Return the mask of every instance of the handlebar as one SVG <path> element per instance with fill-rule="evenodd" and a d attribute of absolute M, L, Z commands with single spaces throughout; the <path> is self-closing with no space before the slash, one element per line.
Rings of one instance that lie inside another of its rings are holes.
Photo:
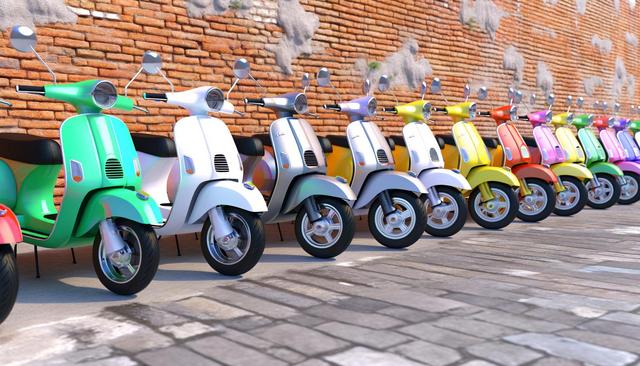
<path fill-rule="evenodd" d="M 518 119 L 520 120 L 529 121 L 529 117 L 526 115 L 521 115 L 523 116 L 519 116 Z"/>
<path fill-rule="evenodd" d="M 146 100 L 150 100 L 166 102 L 167 100 L 167 98 L 166 93 L 145 93 L 147 92 L 143 93 L 143 98 Z"/>
<path fill-rule="evenodd" d="M 324 107 L 323 108 L 327 110 L 331 110 L 340 112 L 341 111 L 341 107 L 337 104 L 326 104 L 322 106 Z"/>
<path fill-rule="evenodd" d="M 265 105 L 264 100 L 263 98 L 245 98 L 244 102 L 247 104 L 260 106 L 264 106 Z"/>
<path fill-rule="evenodd" d="M 397 114 L 397 111 L 395 107 L 387 108 L 388 107 L 384 107 L 382 108 L 383 112 L 391 113 L 396 114 Z"/>
<path fill-rule="evenodd" d="M 482 111 L 477 113 L 478 116 L 491 116 L 491 113 L 488 111 Z"/>
<path fill-rule="evenodd" d="M 433 107 L 432 110 L 436 112 L 442 112 L 446 113 L 447 111 L 445 107 Z"/>
<path fill-rule="evenodd" d="M 31 94 L 40 95 L 44 96 L 45 94 L 45 87 L 43 86 L 36 86 L 22 85 L 18 85 L 17 87 L 16 85 L 16 90 L 18 93 Z"/>

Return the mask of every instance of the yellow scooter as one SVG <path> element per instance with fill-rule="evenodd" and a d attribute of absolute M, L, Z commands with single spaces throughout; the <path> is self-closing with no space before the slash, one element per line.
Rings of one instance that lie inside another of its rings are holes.
<path fill-rule="evenodd" d="M 514 190 L 519 187 L 520 183 L 518 179 L 508 168 L 491 166 L 491 157 L 485 144 L 472 121 L 476 117 L 477 107 L 475 103 L 468 100 L 471 93 L 470 87 L 466 85 L 464 89 L 465 102 L 441 108 L 434 108 L 434 111 L 449 115 L 453 120 L 452 135 L 441 136 L 445 141 L 443 152 L 446 169 L 459 169 L 461 174 L 466 177 L 471 187 L 468 204 L 471 217 L 481 226 L 488 229 L 498 229 L 508 226 L 515 218 L 519 208 L 518 198 Z M 440 80 L 434 79 L 432 86 L 432 92 L 441 93 Z M 478 94 L 478 100 L 484 100 L 487 96 L 487 88 L 481 87 Z"/>

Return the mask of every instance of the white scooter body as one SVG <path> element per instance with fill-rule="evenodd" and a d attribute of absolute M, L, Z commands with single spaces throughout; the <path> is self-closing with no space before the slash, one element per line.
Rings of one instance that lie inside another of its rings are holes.
<path fill-rule="evenodd" d="M 211 88 L 203 87 L 179 93 L 167 93 L 167 103 L 182 106 L 195 115 L 183 118 L 174 126 L 174 139 L 176 144 L 177 158 L 163 158 L 139 152 L 142 174 L 142 188 L 161 204 L 161 209 L 165 221 L 163 226 L 155 228 L 159 236 L 199 232 L 209 212 L 219 206 L 230 206 L 256 213 L 267 212 L 267 207 L 261 194 L 255 187 L 242 183 L 243 171 L 241 160 L 232 136 L 226 124 L 220 120 L 207 115 L 208 110 L 202 110 L 196 105 Z M 225 101 L 220 113 L 233 113 L 233 106 Z"/>

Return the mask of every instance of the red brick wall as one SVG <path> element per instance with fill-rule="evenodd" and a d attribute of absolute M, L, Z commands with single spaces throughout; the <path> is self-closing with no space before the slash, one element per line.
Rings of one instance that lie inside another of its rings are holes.
<path fill-rule="evenodd" d="M 139 65 L 144 49 L 161 52 L 165 63 L 164 68 L 179 90 L 200 85 L 216 85 L 226 90 L 232 81 L 231 67 L 235 58 L 246 57 L 252 62 L 255 77 L 273 94 L 289 91 L 296 85 L 302 72 L 315 73 L 320 66 L 328 66 L 334 72 L 334 82 L 344 97 L 352 97 L 360 92 L 361 79 L 355 74 L 354 63 L 359 58 L 383 60 L 385 56 L 397 50 L 407 38 L 416 38 L 420 45 L 420 54 L 430 61 L 435 75 L 442 79 L 449 101 L 459 101 L 463 84 L 470 81 L 487 83 L 490 89 L 490 100 L 479 104 L 482 109 L 505 101 L 505 90 L 511 79 L 511 72 L 502 69 L 503 50 L 513 43 L 525 57 L 526 65 L 523 89 L 535 92 L 536 62 L 544 60 L 554 74 L 556 94 L 561 101 L 568 94 L 582 94 L 582 79 L 591 75 L 604 77 L 606 90 L 610 88 L 616 56 L 623 56 L 629 74 L 638 74 L 637 50 L 625 42 L 625 32 L 639 34 L 640 5 L 631 11 L 627 1 L 623 0 L 620 14 L 615 13 L 613 1 L 589 0 L 585 16 L 577 15 L 574 1 L 559 1 L 557 6 L 544 5 L 543 0 L 517 1 L 497 0 L 496 4 L 510 14 L 502 21 L 494 42 L 484 33 L 464 27 L 459 22 L 459 1 L 425 0 L 300 0 L 306 9 L 319 15 L 321 24 L 314 38 L 314 48 L 321 49 L 310 57 L 297 59 L 294 64 L 295 76 L 281 75 L 270 50 L 282 37 L 280 28 L 271 22 L 263 22 L 229 12 L 223 16 L 208 16 L 203 19 L 189 18 L 184 0 L 155 0 L 151 1 L 117 0 L 87 1 L 67 0 L 67 5 L 119 14 L 120 21 L 79 16 L 77 24 L 37 26 L 39 41 L 37 49 L 49 59 L 61 82 L 78 81 L 89 77 L 111 79 L 122 89 Z M 13 109 L 0 108 L 0 129 L 56 137 L 59 124 L 72 113 L 71 107 L 34 96 L 17 96 L 12 88 L 19 83 L 41 84 L 50 82 L 47 72 L 32 55 L 10 50 L 6 31 L 0 41 L 0 96 L 13 102 Z M 185 112 L 178 109 L 140 100 L 142 90 L 168 89 L 158 76 L 143 76 L 130 88 L 130 95 L 152 112 L 148 115 L 137 112 L 119 113 L 132 130 L 168 134 L 174 121 Z M 265 130 L 275 115 L 249 106 L 246 116 L 226 118 L 234 131 L 247 134 Z M 347 123 L 346 116 L 329 114 L 320 110 L 321 119 L 309 118 L 320 133 L 343 131 Z M 315 85 L 308 93 L 312 111 L 335 96 L 329 88 L 316 91 Z M 590 44 L 593 34 L 613 40 L 613 52 L 603 56 Z M 240 98 L 258 95 L 251 81 L 244 81 L 232 97 L 241 111 Z M 402 125 L 398 119 L 387 116 L 379 123 L 386 131 L 397 131 Z M 255 0 L 254 15 L 267 9 L 262 2 L 274 7 L 276 0 Z M 417 91 L 395 91 L 401 102 L 417 98 Z M 442 132 L 450 125 L 446 118 L 438 117 L 434 129 Z M 493 134 L 493 124 L 486 120 L 479 120 L 483 133 Z M 393 104 L 393 97 L 379 94 L 380 105 Z M 432 97 L 434 105 L 442 103 L 441 97 Z M 621 101 L 629 102 L 626 94 Z"/>

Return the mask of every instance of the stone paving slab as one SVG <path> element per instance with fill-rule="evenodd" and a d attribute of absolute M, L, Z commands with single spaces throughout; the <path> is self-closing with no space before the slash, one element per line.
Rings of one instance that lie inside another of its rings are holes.
<path fill-rule="evenodd" d="M 178 300 L 114 305 L 94 314 L 20 329 L 0 337 L 0 365 L 141 365 L 300 366 L 455 365 L 476 366 L 499 365 L 566 366 L 581 365 L 640 365 L 640 226 L 637 219 L 639 208 L 618 206 L 604 212 L 587 209 L 574 218 L 552 217 L 539 225 L 517 222 L 502 231 L 485 231 L 472 224 L 453 239 L 424 238 L 415 245 L 421 249 L 394 256 L 330 264 L 314 270 L 296 270 L 256 279 L 233 281 Z"/>

